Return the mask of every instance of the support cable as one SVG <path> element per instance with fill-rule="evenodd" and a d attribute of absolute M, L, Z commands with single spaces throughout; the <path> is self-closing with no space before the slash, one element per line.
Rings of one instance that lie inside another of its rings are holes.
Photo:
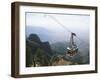
<path fill-rule="evenodd" d="M 64 25 L 54 17 L 50 15 L 45 14 L 45 16 L 48 16 L 53 20 L 60 25 L 66 30 L 71 33 L 74 33 L 70 30 Z M 82 42 L 86 43 L 88 45 L 90 44 L 82 40 L 76 35 L 76 38 L 80 40 Z"/>

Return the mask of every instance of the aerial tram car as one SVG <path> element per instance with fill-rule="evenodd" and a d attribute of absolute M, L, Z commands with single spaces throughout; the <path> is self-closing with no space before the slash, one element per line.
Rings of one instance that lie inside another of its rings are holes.
<path fill-rule="evenodd" d="M 75 42 L 74 43 L 74 38 L 76 35 L 76 34 L 71 32 L 71 38 L 70 36 L 69 47 L 68 45 L 66 54 L 72 57 L 78 53 L 78 48 Z"/>

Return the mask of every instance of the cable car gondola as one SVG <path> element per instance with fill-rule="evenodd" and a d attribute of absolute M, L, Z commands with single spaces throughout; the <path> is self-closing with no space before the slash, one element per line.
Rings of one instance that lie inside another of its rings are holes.
<path fill-rule="evenodd" d="M 71 32 L 71 38 L 70 36 L 69 46 L 67 48 L 67 52 L 66 52 L 69 56 L 73 57 L 74 55 L 78 53 L 78 48 L 74 41 L 74 36 L 75 38 L 76 34 Z"/>

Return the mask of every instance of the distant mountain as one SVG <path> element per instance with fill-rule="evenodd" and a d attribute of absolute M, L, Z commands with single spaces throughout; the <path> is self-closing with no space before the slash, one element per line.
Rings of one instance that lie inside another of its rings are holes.
<path fill-rule="evenodd" d="M 67 35 L 69 35 L 65 33 L 67 32 L 63 30 L 58 29 L 60 28 L 56 29 L 54 27 L 54 30 L 50 28 L 49 30 L 48 28 L 41 26 L 42 27 L 36 26 L 26 26 L 26 34 L 27 38 L 30 34 L 37 34 L 40 38 L 42 42 L 48 41 L 50 44 L 57 42 L 59 42 L 63 41 L 67 39 Z M 48 26 L 47 25 L 47 27 L 48 27 Z"/>
<path fill-rule="evenodd" d="M 42 41 L 50 41 L 48 42 L 52 41 L 52 35 L 53 35 L 51 31 L 47 29 L 40 27 L 35 27 L 29 26 L 27 27 L 26 28 L 26 34 L 27 38 L 30 34 L 36 34 L 40 37 Z"/>
<path fill-rule="evenodd" d="M 69 61 L 78 62 L 80 64 L 89 64 L 89 45 L 88 45 L 84 43 L 83 43 L 80 45 L 78 44 L 79 54 L 76 55 L 72 58 L 71 58 L 66 55 L 65 54 L 66 51 L 67 53 L 67 48 L 69 43 L 60 38 L 59 37 L 58 35 L 63 36 L 62 34 L 60 35 L 60 33 L 55 33 L 57 34 L 51 33 L 53 32 L 49 30 L 42 27 L 34 27 L 30 26 L 26 27 L 26 48 L 27 56 L 28 56 L 30 57 L 26 60 L 31 60 L 26 63 L 34 64 L 31 61 L 33 60 L 34 62 L 34 58 L 39 59 L 40 61 L 38 62 L 41 62 L 39 65 L 38 66 L 42 63 L 41 60 L 42 59 L 45 61 L 42 61 L 46 63 L 46 64 L 43 63 L 42 66 L 45 65 L 49 65 L 47 64 L 49 63 L 45 62 L 46 60 L 47 62 L 49 58 L 49 61 L 51 57 L 55 55 L 55 56 L 60 55 L 65 56 L 65 58 L 69 60 Z M 76 43 L 78 43 L 78 42 L 77 40 Z M 29 64 L 28 66 L 30 66 Z M 37 58 L 36 57 L 37 55 Z M 41 58 L 38 58 L 39 57 Z"/>
<path fill-rule="evenodd" d="M 79 45 L 78 48 L 78 54 L 73 57 L 68 57 L 70 56 L 66 55 L 65 54 L 66 51 L 67 53 L 67 48 L 69 43 L 65 41 L 61 42 L 58 42 L 51 44 L 51 48 L 53 52 L 53 54 L 57 54 L 55 55 L 59 54 L 57 55 L 65 55 L 65 56 L 66 59 L 72 61 L 76 62 L 80 64 L 89 64 L 89 46 Z"/>

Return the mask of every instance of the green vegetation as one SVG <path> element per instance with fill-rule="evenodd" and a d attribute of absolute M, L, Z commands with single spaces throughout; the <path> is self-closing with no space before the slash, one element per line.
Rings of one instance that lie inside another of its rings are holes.
<path fill-rule="evenodd" d="M 35 66 L 33 67 L 40 66 L 48 66 L 50 63 L 50 59 L 52 55 L 52 51 L 48 42 L 41 42 L 41 41 L 37 35 L 35 34 L 31 34 L 26 40 L 26 67 L 28 67 Z"/>
<path fill-rule="evenodd" d="M 85 64 L 89 64 L 89 53 L 88 48 L 84 49 L 85 48 L 81 48 L 81 52 L 80 52 L 76 55 L 74 57 L 70 57 L 66 55 L 66 51 L 67 53 L 66 49 L 68 44 L 67 42 L 57 42 L 50 45 L 49 42 L 42 42 L 38 36 L 39 35 L 34 34 L 30 34 L 28 38 L 27 36 L 26 43 L 26 67 L 33 67 L 46 66 L 61 65 L 70 65 Z M 83 54 L 86 53 L 84 54 L 88 54 L 87 55 L 82 55 L 82 51 L 83 52 L 84 52 Z"/>

